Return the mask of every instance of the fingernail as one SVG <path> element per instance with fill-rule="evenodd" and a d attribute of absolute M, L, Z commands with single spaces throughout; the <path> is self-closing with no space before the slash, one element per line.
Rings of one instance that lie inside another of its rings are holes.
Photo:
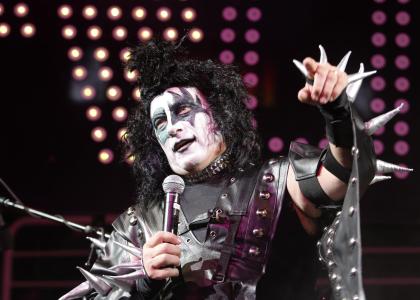
<path fill-rule="evenodd" d="M 182 239 L 178 237 L 178 242 L 179 244 L 182 243 Z"/>

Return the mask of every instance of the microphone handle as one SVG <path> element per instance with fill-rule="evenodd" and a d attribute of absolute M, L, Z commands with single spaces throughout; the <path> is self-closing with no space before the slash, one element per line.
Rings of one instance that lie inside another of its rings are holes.
<path fill-rule="evenodd" d="M 163 231 L 170 232 L 176 234 L 177 234 L 178 228 L 179 212 L 180 208 L 179 199 L 179 195 L 178 193 L 168 192 L 167 194 L 166 192 L 165 203 L 164 220 L 163 227 Z"/>

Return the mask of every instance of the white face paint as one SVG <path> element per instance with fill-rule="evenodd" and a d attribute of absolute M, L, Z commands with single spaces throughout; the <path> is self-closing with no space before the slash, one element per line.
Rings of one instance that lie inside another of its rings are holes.
<path fill-rule="evenodd" d="M 206 167 L 214 160 L 225 151 L 226 147 L 221 134 L 214 121 L 208 104 L 205 98 L 196 87 L 173 87 L 168 89 L 162 94 L 153 99 L 150 106 L 150 111 L 151 121 L 157 138 L 168 160 L 170 166 L 174 172 L 181 175 L 185 175 L 200 171 Z"/>

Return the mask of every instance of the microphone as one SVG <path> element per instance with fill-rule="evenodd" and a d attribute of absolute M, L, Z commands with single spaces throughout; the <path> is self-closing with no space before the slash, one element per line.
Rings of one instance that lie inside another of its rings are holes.
<path fill-rule="evenodd" d="M 163 227 L 163 231 L 169 232 L 177 234 L 179 214 L 180 208 L 179 200 L 179 196 L 183 193 L 185 187 L 185 183 L 181 177 L 177 175 L 168 175 L 164 180 L 162 184 L 163 190 L 166 194 L 165 199 L 165 205 Z"/>

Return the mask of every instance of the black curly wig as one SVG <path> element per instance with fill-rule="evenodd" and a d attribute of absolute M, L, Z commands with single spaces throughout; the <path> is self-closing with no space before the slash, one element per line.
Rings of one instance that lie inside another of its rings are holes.
<path fill-rule="evenodd" d="M 161 40 L 153 40 L 131 49 L 130 56 L 126 66 L 131 71 L 137 71 L 139 75 L 137 81 L 138 86 L 141 92 L 141 101 L 133 110 L 128 120 L 127 132 L 125 137 L 128 154 L 134 156 L 133 170 L 137 181 L 138 200 L 141 206 L 147 208 L 160 202 L 164 199 L 161 184 L 165 177 L 173 173 L 170 168 L 165 155 L 155 136 L 150 119 L 150 104 L 155 97 L 161 94 L 168 88 L 176 86 L 181 87 L 197 87 L 206 97 L 215 121 L 220 130 L 226 144 L 228 153 L 231 153 L 232 167 L 247 169 L 251 163 L 258 163 L 260 158 L 260 141 L 251 121 L 251 113 L 246 109 L 247 92 L 240 75 L 233 66 L 218 64 L 210 60 L 203 61 L 189 58 L 185 50 L 181 45 Z"/>

